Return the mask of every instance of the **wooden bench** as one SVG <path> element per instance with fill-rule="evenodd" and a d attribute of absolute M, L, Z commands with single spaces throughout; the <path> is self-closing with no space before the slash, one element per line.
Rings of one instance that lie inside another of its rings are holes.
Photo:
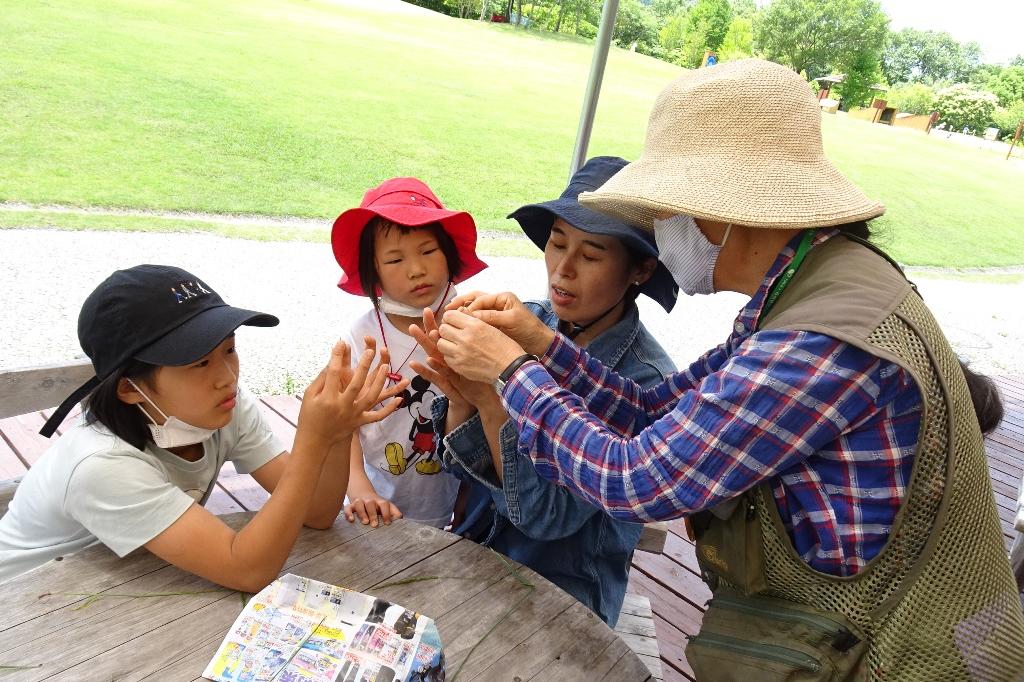
<path fill-rule="evenodd" d="M 663 681 L 662 664 L 650 600 L 646 596 L 626 593 L 615 631 L 648 667 L 654 680 Z"/>
<path fill-rule="evenodd" d="M 0 371 L 0 419 L 21 415 L 54 407 L 95 374 L 89 360 L 76 360 L 68 363 Z"/>

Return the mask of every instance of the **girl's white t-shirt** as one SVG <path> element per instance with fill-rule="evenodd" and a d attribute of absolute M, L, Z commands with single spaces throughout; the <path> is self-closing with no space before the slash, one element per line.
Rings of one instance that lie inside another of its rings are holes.
<path fill-rule="evenodd" d="M 398 506 L 405 518 L 440 528 L 449 525 L 459 484 L 458 480 L 443 470 L 436 450 L 430 405 L 440 391 L 408 367 L 413 360 L 425 364 L 426 354 L 412 337 L 398 330 L 382 312 L 379 318 L 373 309 L 353 322 L 347 341 L 352 349 L 353 364 L 357 361 L 364 346 L 364 338 L 369 335 L 377 340 L 378 348 L 388 347 L 393 371 L 409 379 L 408 398 L 403 406 L 383 421 L 361 427 L 358 434 L 363 453 L 365 473 L 378 494 Z"/>
<path fill-rule="evenodd" d="M 286 450 L 261 413 L 257 399 L 240 387 L 232 421 L 203 442 L 203 456 L 193 463 L 151 443 L 139 451 L 98 423 L 87 425 L 83 417 L 53 444 L 23 478 L 6 514 L 0 520 L 0 582 L 66 554 L 73 553 L 100 542 L 122 557 L 147 543 L 173 524 L 193 504 L 207 502 L 223 463 L 230 460 L 239 474 L 251 473 Z"/>

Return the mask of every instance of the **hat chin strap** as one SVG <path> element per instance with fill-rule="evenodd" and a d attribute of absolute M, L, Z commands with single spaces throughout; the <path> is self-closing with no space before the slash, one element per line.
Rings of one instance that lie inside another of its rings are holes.
<path fill-rule="evenodd" d="M 570 340 L 573 340 L 588 329 L 592 327 L 611 313 L 625 299 L 625 295 L 612 306 L 592 321 L 584 325 L 568 321 L 560 320 L 569 326 L 569 330 L 566 334 Z"/>
<path fill-rule="evenodd" d="M 44 437 L 49 438 L 52 436 L 76 403 L 80 402 L 94 389 L 100 384 L 100 380 L 96 375 L 81 386 L 65 399 L 46 422 L 39 432 Z"/>

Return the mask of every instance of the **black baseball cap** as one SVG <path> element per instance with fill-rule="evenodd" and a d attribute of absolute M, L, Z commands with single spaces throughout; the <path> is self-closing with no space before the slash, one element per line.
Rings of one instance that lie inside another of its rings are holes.
<path fill-rule="evenodd" d="M 196 361 L 210 352 L 241 325 L 269 327 L 279 324 L 278 318 L 272 315 L 230 306 L 205 282 L 183 269 L 161 265 L 141 265 L 114 272 L 87 297 L 79 314 L 78 333 L 81 346 L 92 362 L 96 375 L 68 397 L 53 414 L 39 433 L 47 437 L 51 436 L 74 404 L 81 400 L 102 381 L 110 376 L 131 359 L 162 366 L 180 366 Z"/>

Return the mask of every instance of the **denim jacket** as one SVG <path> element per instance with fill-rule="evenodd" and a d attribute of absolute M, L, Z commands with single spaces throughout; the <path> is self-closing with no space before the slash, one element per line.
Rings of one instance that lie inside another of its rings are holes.
<path fill-rule="evenodd" d="M 517 455 L 517 434 L 513 423 L 507 420 L 500 430 L 504 482 L 498 481 L 479 415 L 475 415 L 439 441 L 438 451 L 445 469 L 471 485 L 464 521 L 452 531 L 488 546 L 525 565 L 565 590 L 613 627 L 619 614 L 626 589 L 631 558 L 643 526 L 613 519 L 599 509 L 572 495 L 567 489 L 540 477 L 530 461 Z M 663 381 L 664 376 L 675 371 L 674 363 L 640 321 L 637 307 L 633 303 L 619 322 L 588 344 L 588 352 L 617 372 L 647 386 Z M 548 301 L 527 303 L 541 320 L 554 329 L 558 322 Z M 443 396 L 435 400 L 432 407 L 436 433 L 443 434 L 448 404 Z"/>

